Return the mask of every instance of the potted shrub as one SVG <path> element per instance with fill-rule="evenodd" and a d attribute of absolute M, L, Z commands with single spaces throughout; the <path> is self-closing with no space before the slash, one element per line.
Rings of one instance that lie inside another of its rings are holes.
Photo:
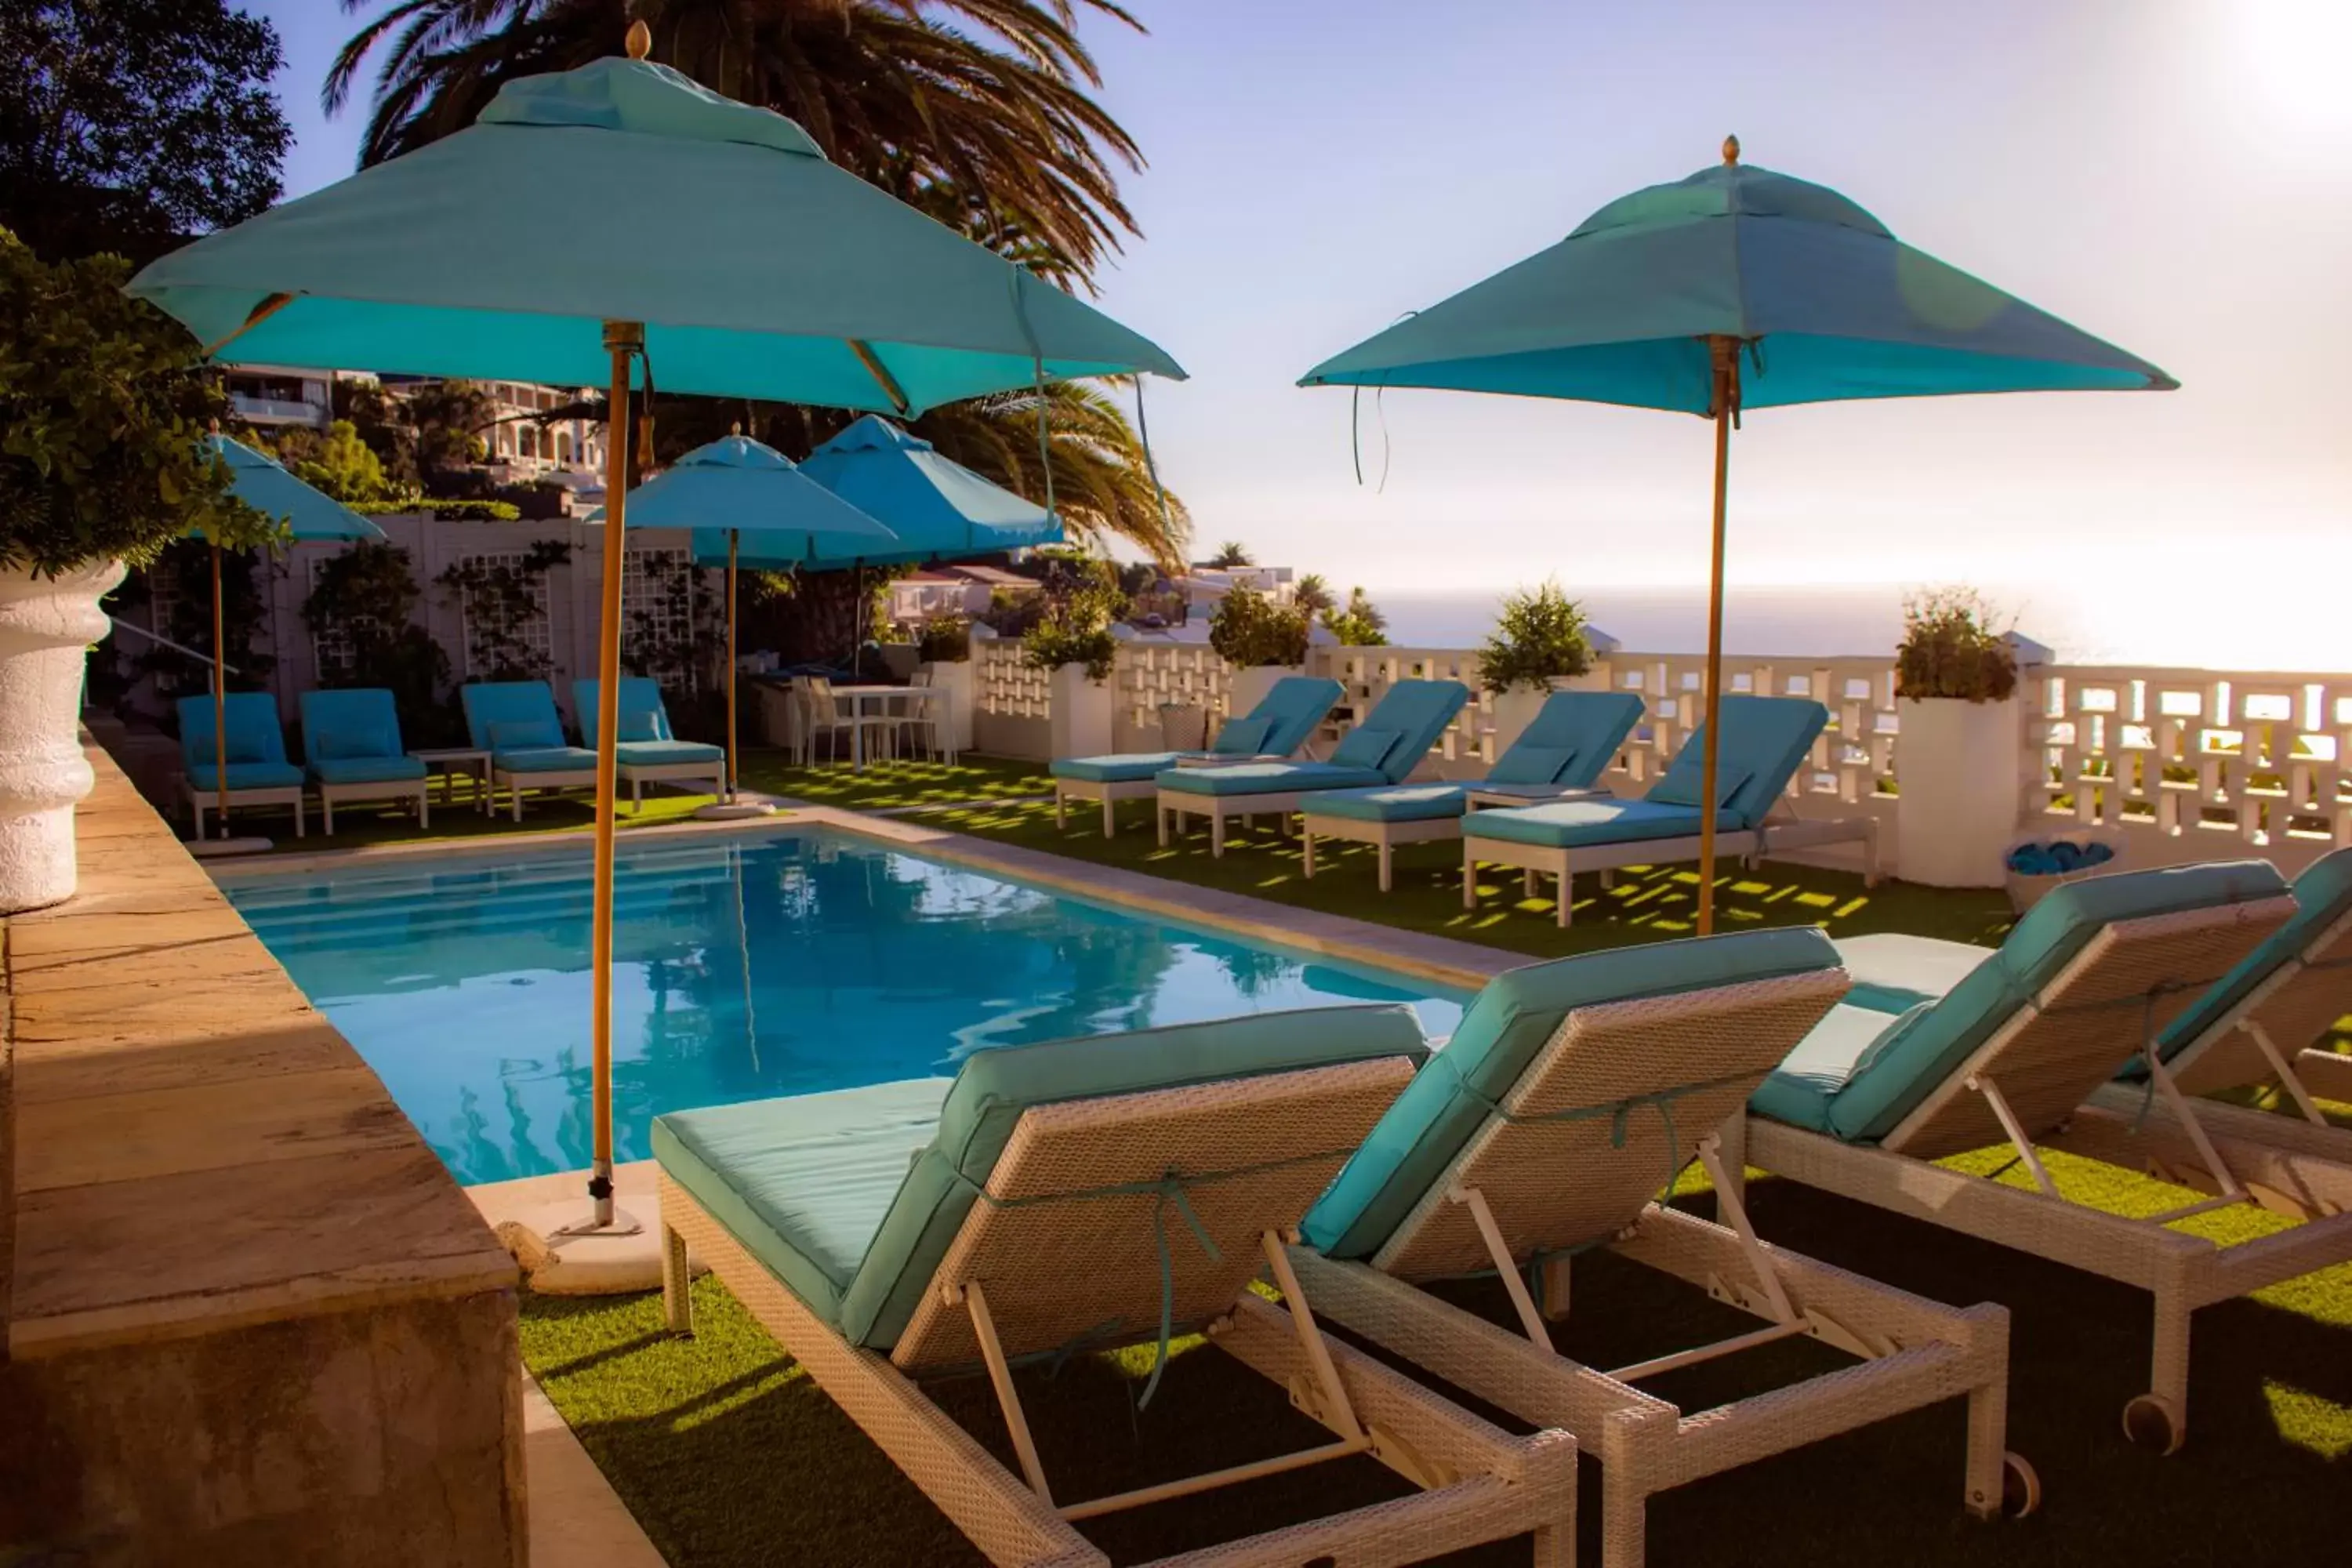
<path fill-rule="evenodd" d="M 1305 608 L 1283 605 L 1253 590 L 1237 588 L 1228 593 L 1212 616 L 1209 633 L 1210 647 L 1228 665 L 1227 716 L 1250 712 L 1280 679 L 1303 673 L 1310 631 L 1310 614 Z"/>
<path fill-rule="evenodd" d="M 1050 596 L 1041 616 L 1024 638 L 1024 661 L 1049 673 L 1050 753 L 1055 758 L 1106 754 L 1112 750 L 1113 700 L 1108 682 L 1116 663 L 1118 643 L 1112 630 L 1112 598 L 1087 585 Z"/>
<path fill-rule="evenodd" d="M 1496 623 L 1479 653 L 1478 679 L 1491 696 L 1496 757 L 1508 749 L 1527 729 L 1556 683 L 1589 673 L 1592 652 L 1581 605 L 1569 599 L 1554 579 L 1535 588 L 1517 590 L 1504 597 Z"/>
<path fill-rule="evenodd" d="M 974 671 L 971 660 L 971 622 L 963 616 L 939 616 L 922 622 L 917 635 L 918 669 L 927 674 L 930 685 L 948 692 L 940 722 L 951 749 L 959 753 L 973 749 Z"/>
<path fill-rule="evenodd" d="M 228 469 L 199 444 L 226 401 L 196 365 L 197 345 L 178 324 L 121 292 L 131 268 L 112 256 L 46 266 L 7 231 L 0 228 L 0 912 L 34 908 L 67 898 L 76 887 L 73 807 L 93 783 L 76 735 L 86 651 L 110 626 L 98 603 L 132 564 L 150 563 L 166 543 L 194 529 L 238 550 L 275 538 L 277 525 L 230 496 Z"/>
<path fill-rule="evenodd" d="M 1898 872 L 1904 879 L 1935 886 L 1994 888 L 2006 882 L 2005 855 L 2017 834 L 2024 750 L 2017 698 L 2018 659 L 1986 602 L 1971 590 L 1942 589 L 1912 595 L 1905 604 L 1905 637 L 1896 655 L 1898 732 L 1895 753 Z"/>

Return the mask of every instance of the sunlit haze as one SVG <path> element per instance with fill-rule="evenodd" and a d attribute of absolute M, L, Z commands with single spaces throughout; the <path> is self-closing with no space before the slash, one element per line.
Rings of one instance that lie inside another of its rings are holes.
<path fill-rule="evenodd" d="M 1969 581 L 2047 614 L 2109 652 L 2188 664 L 2342 668 L 2352 538 L 2352 100 L 2340 74 L 2352 37 L 2347 0 L 1992 0 L 1947 7 L 1838 0 L 1772 5 L 1687 0 L 1636 5 L 1382 0 L 1137 0 L 1149 37 L 1088 16 L 1108 104 L 1151 160 L 1126 188 L 1145 235 L 1099 279 L 1103 307 L 1170 349 L 1193 379 L 1149 388 L 1150 431 L 1162 472 L 1190 502 L 1202 544 L 1239 537 L 1259 556 L 1390 593 L 1487 593 L 1555 574 L 1571 589 L 1704 583 L 1709 432 L 1696 418 L 1588 405 L 1418 391 L 1362 401 L 1360 486 L 1350 449 L 1350 394 L 1291 384 L 1310 364 L 1563 236 L 1601 203 L 1709 164 L 1725 132 L 1738 133 L 1749 162 L 1836 187 L 1906 240 L 2167 368 L 2183 385 L 2169 395 L 2044 395 L 1819 405 L 1755 413 L 1734 442 L 1731 576 L 1757 587 Z M 349 173 L 364 104 L 324 121 L 316 89 L 353 18 L 318 0 L 265 0 L 290 56 L 280 87 L 299 137 L 287 181 L 296 194 Z"/>

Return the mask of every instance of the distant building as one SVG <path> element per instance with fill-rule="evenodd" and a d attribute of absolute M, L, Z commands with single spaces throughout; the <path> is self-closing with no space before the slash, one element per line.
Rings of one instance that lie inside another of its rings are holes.
<path fill-rule="evenodd" d="M 1193 611 L 1202 615 L 1212 614 L 1217 605 L 1237 588 L 1265 595 L 1279 604 L 1291 604 L 1296 592 L 1296 574 L 1293 568 L 1264 566 L 1219 567 L 1207 563 L 1195 563 L 1173 585 L 1183 593 Z"/>
<path fill-rule="evenodd" d="M 1040 584 L 1034 579 L 1000 568 L 982 565 L 945 565 L 924 569 L 890 584 L 890 619 L 906 624 L 944 616 L 972 616 L 987 610 L 997 589 L 1015 596 L 1040 591 Z"/>
<path fill-rule="evenodd" d="M 501 483 L 526 482 L 562 470 L 601 474 L 606 455 L 603 423 L 577 416 L 542 423 L 527 416 L 586 403 L 595 395 L 590 389 L 556 387 L 496 380 L 478 384 L 493 401 L 497 424 L 479 433 L 490 450 L 488 460 Z"/>
<path fill-rule="evenodd" d="M 227 370 L 224 378 L 231 411 L 237 418 L 259 430 L 273 431 L 297 426 L 325 430 L 332 421 L 331 373 L 269 365 L 237 365 Z"/>

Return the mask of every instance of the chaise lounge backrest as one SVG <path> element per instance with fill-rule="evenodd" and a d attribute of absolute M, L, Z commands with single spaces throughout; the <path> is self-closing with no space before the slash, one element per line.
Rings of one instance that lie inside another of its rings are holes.
<path fill-rule="evenodd" d="M 261 692 L 227 692 L 224 706 L 227 735 L 226 760 L 229 765 L 257 763 L 286 764 L 288 761 L 275 696 Z M 176 704 L 184 763 L 189 767 L 208 766 L 214 762 L 215 700 L 208 694 L 181 698 Z"/>
<path fill-rule="evenodd" d="M 1459 682 L 1449 680 L 1406 679 L 1394 683 L 1355 729 L 1363 732 L 1391 737 L 1375 760 L 1351 758 L 1348 753 L 1351 744 L 1360 749 L 1364 742 L 1345 736 L 1332 761 L 1374 768 L 1393 784 L 1404 782 L 1470 699 L 1468 689 Z"/>
<path fill-rule="evenodd" d="M 1288 757 L 1303 745 L 1345 691 L 1339 682 L 1323 678 L 1296 676 L 1280 679 L 1240 721 L 1229 721 L 1217 739 L 1221 749 L 1238 750 L 1241 740 L 1249 739 L 1247 752 Z M 1234 731 L 1237 722 L 1254 727 L 1256 721 L 1267 722 L 1264 736 L 1235 734 L 1234 747 L 1225 747 L 1226 732 Z"/>
<path fill-rule="evenodd" d="M 1804 761 L 1830 717 L 1824 705 L 1808 699 L 1727 695 L 1719 703 L 1720 747 L 1717 785 L 1717 801 L 1748 829 L 1763 824 Z M 1701 725 L 1684 742 L 1666 772 L 1643 797 L 1654 804 L 1701 807 L 1706 725 Z"/>
<path fill-rule="evenodd" d="M 675 740 L 658 682 L 650 677 L 625 677 L 618 682 L 619 739 L 621 742 Z M 574 704 L 585 749 L 595 749 L 598 739 L 600 682 L 593 678 L 573 681 Z"/>
<path fill-rule="evenodd" d="M 1610 765 L 1643 711 L 1643 699 L 1628 692 L 1555 692 L 1549 696 L 1521 735 L 1496 760 L 1487 777 L 1495 784 L 1549 784 L 1570 787 L 1591 786 Z"/>
<path fill-rule="evenodd" d="M 306 691 L 299 698 L 304 760 L 309 763 L 397 758 L 404 755 L 399 721 L 392 692 L 384 689 L 334 689 Z"/>
<path fill-rule="evenodd" d="M 2266 861 L 2238 861 L 2092 877 L 2054 889 L 2021 920 L 2003 943 L 1940 998 L 1922 995 L 1891 1019 L 1830 1105 L 1830 1131 L 1850 1142 L 1877 1142 L 1929 1159 L 2003 1141 L 2006 1136 L 1988 1105 L 1958 1080 L 1964 1069 L 1998 1039 L 1999 1058 L 1983 1065 L 2031 1136 L 2053 1128 L 2185 1006 L 2286 921 L 2294 910 L 2284 881 Z M 1882 987 L 1881 1008 L 1907 998 Z"/>
<path fill-rule="evenodd" d="M 1750 1091 L 1848 987 L 1832 944 L 1816 928 L 1787 928 L 1644 945 L 1524 966 L 1492 980 L 1305 1221 L 1306 1239 L 1332 1257 L 1370 1259 L 1409 1279 L 1465 1273 L 1490 1266 L 1467 1209 L 1446 1195 L 1459 1183 L 1484 1192 L 1517 1256 L 1582 1244 L 1624 1226 L 1688 1156 L 1697 1139 L 1738 1110 Z"/>
<path fill-rule="evenodd" d="M 491 752 L 563 748 L 568 745 L 551 688 L 542 680 L 467 684 L 459 690 L 472 747 Z"/>
<path fill-rule="evenodd" d="M 2314 1042 L 2352 1009 L 2352 847 L 2324 855 L 2296 878 L 2290 890 L 2298 907 L 2293 918 L 2173 1021 L 2160 1038 L 2160 1057 L 2172 1066 L 2184 1089 L 2195 1093 L 2264 1080 L 2273 1071 L 2250 1036 L 2233 1026 L 2216 1036 L 2214 1031 L 2240 1012 L 2264 1029 L 2282 1051 L 2291 1053 Z"/>
<path fill-rule="evenodd" d="M 1174 1278 L 1173 1321 L 1194 1325 L 1224 1310 L 1260 1267 L 1259 1232 L 1295 1226 L 1428 1052 L 1416 1016 L 1401 1005 L 1309 1009 L 977 1052 L 965 1060 L 943 1102 L 936 1134 L 917 1154 L 841 1301 L 845 1335 L 909 1367 L 969 1364 L 978 1354 L 963 1309 L 947 1310 L 934 1283 L 943 1272 L 987 1280 L 998 1331 L 1015 1355 L 1077 1342 L 1125 1343 L 1156 1331 L 1161 1310 L 1160 1248 L 1163 1237 Z M 1221 1257 L 1198 1245 L 1205 1232 Z"/>

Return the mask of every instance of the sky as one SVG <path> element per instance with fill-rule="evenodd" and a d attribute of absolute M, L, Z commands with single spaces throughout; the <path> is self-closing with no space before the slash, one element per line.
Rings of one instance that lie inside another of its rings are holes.
<path fill-rule="evenodd" d="M 1653 0 L 1637 5 L 1508 0 L 1130 0 L 1148 35 L 1092 16 L 1083 26 L 1106 77 L 1100 97 L 1150 160 L 1124 186 L 1143 233 L 1099 279 L 1101 306 L 1170 350 L 1192 379 L 1146 389 L 1160 470 L 1191 506 L 1200 543 L 1243 539 L 1258 556 L 1391 592 L 1487 591 L 1556 574 L 1572 587 L 1705 581 L 1711 433 L 1698 418 L 1570 403 L 1399 391 L 1361 407 L 1363 484 L 1354 476 L 1349 392 L 1292 384 L 1312 363 L 1557 240 L 1615 195 L 1707 167 L 1733 132 L 1749 162 L 1838 188 L 1913 244 L 2163 366 L 2183 384 L 2174 394 L 2020 395 L 1814 405 L 1755 412 L 1733 441 L 1731 570 L 1748 584 L 1965 582 L 2088 594 L 2174 626 L 2187 664 L 2205 643 L 2302 627 L 2304 664 L 2352 665 L 2335 632 L 2352 555 L 2352 99 L 2336 72 L 2352 40 L 2352 0 L 1978 0 L 1961 6 L 1856 0 Z M 289 59 L 279 84 L 298 139 L 286 173 L 290 195 L 349 173 L 362 114 L 321 117 L 316 89 L 352 20 L 325 0 L 247 0 L 278 24 Z"/>

